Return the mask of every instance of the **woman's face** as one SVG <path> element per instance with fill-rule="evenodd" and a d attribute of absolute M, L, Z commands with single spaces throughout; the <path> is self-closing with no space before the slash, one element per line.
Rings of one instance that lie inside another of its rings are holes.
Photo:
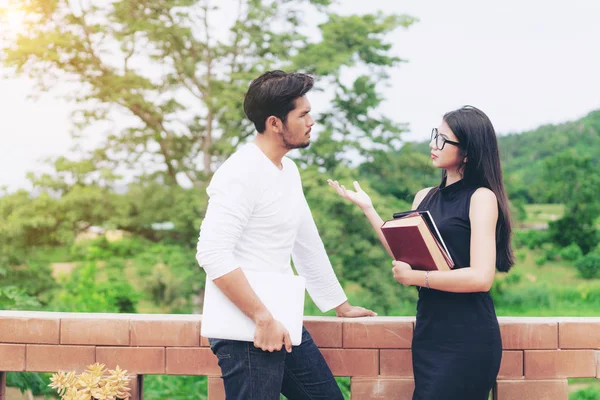
<path fill-rule="evenodd" d="M 458 143 L 459 142 L 457 138 L 445 121 L 441 121 L 443 122 L 438 126 L 437 131 L 432 133 L 432 137 L 429 144 L 431 151 L 432 162 L 434 167 L 449 170 L 454 170 L 458 168 L 463 158 L 460 147 L 450 142 Z"/>

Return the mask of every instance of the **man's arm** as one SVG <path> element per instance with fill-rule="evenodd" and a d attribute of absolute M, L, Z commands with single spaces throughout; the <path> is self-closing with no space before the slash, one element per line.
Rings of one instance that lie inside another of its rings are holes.
<path fill-rule="evenodd" d="M 228 171 L 219 171 L 213 178 L 207 192 L 210 198 L 206 214 L 201 227 L 197 248 L 196 258 L 200 266 L 204 268 L 208 279 L 212 280 L 216 285 L 240 310 L 255 322 L 256 328 L 254 342 L 255 346 L 267 351 L 280 350 L 284 342 L 288 352 L 292 350 L 291 340 L 287 331 L 279 321 L 275 320 L 251 287 L 242 271 L 237 264 L 233 252 L 250 217 L 255 202 L 256 188 L 252 189 L 250 181 L 236 174 L 227 174 Z"/>
<path fill-rule="evenodd" d="M 308 205 L 305 200 L 302 212 L 302 221 L 298 231 L 292 254 L 294 264 L 299 274 L 305 278 L 308 292 L 319 309 L 324 312 L 335 308 L 337 316 L 344 317 L 375 316 L 374 312 L 363 308 L 350 305 L 333 269 L 319 234 Z"/>

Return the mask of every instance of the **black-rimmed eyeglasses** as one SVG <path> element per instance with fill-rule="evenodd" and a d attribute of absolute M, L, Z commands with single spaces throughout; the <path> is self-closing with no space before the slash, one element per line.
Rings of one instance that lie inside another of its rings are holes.
<path fill-rule="evenodd" d="M 431 134 L 431 139 L 429 140 L 435 141 L 436 148 L 439 150 L 443 150 L 444 147 L 446 143 L 447 143 L 460 147 L 460 143 L 446 139 L 444 136 L 440 135 L 437 128 L 433 128 Z"/>

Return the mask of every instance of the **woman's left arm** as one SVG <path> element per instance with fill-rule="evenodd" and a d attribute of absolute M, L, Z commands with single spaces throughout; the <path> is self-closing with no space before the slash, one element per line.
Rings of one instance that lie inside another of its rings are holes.
<path fill-rule="evenodd" d="M 471 264 L 469 268 L 446 271 L 432 271 L 428 274 L 426 283 L 426 271 L 411 270 L 410 265 L 400 261 L 394 261 L 393 275 L 396 280 L 406 286 L 428 286 L 434 289 L 451 292 L 488 292 L 492 285 L 495 273 L 496 255 L 496 226 L 498 218 L 498 203 L 495 195 L 490 189 L 480 188 L 472 195 L 469 213 L 471 228 L 470 255 Z"/>

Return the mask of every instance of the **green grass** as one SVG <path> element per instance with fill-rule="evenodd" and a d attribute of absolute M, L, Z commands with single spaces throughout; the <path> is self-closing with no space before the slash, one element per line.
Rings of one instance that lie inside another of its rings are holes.
<path fill-rule="evenodd" d="M 521 295 L 524 301 L 524 307 L 517 307 L 509 301 L 503 301 L 505 296 L 498 296 L 494 298 L 497 314 L 504 316 L 600 316 L 600 307 L 598 303 L 598 298 L 600 294 L 600 280 L 587 280 L 580 277 L 571 262 L 559 261 L 548 261 L 539 267 L 534 261 L 544 253 L 540 250 L 517 249 L 517 251 L 525 254 L 525 258 L 517 263 L 509 274 L 496 274 L 497 285 L 503 281 L 510 280 L 511 275 L 520 275 L 520 282 L 509 285 L 511 292 Z M 536 296 L 539 301 L 535 302 Z"/>
<path fill-rule="evenodd" d="M 529 204 L 524 206 L 527 214 L 527 217 L 524 223 L 529 224 L 536 224 L 547 223 L 554 220 L 559 219 L 563 215 L 564 211 L 564 205 L 560 204 Z"/>
<path fill-rule="evenodd" d="M 154 400 L 170 399 L 171 400 L 207 400 L 207 394 L 208 380 L 206 376 L 180 376 L 158 375 L 144 375 L 143 394 L 145 399 Z"/>
<path fill-rule="evenodd" d="M 600 400 L 600 381 L 594 378 L 573 378 L 569 380 L 569 400 Z"/>
<path fill-rule="evenodd" d="M 492 291 L 498 316 L 600 316 L 600 280 L 587 280 L 579 277 L 577 271 L 570 262 L 560 261 L 549 261 L 539 267 L 535 261 L 542 255 L 543 251 L 520 248 L 516 250 L 522 255 L 509 274 L 497 273 L 495 279 L 495 285 L 504 291 L 500 294 L 498 290 Z M 414 316 L 416 312 L 416 301 L 399 300 L 396 304 L 387 314 L 376 308 L 372 309 L 381 315 L 396 316 Z M 345 290 L 351 304 L 368 306 L 370 297 L 361 287 L 355 284 L 347 284 Z M 307 295 L 305 306 L 305 315 L 323 315 L 310 299 Z M 399 287 L 399 290 L 414 290 L 414 288 Z M 330 316 L 335 315 L 335 311 L 330 311 L 324 314 Z"/>
<path fill-rule="evenodd" d="M 550 222 L 559 219 L 563 216 L 565 209 L 564 204 L 526 204 L 524 207 L 527 215 L 526 219 L 517 225 L 526 228 L 530 228 L 537 225 L 537 226 L 546 225 Z M 600 215 L 596 221 L 596 225 L 600 228 Z"/>
<path fill-rule="evenodd" d="M 521 267 L 517 265 L 511 274 L 521 274 L 521 281 L 510 286 L 511 293 L 518 293 L 521 306 L 512 301 L 503 301 L 502 297 L 493 294 L 497 316 L 543 316 L 547 317 L 556 316 L 600 316 L 600 304 L 598 298 L 600 294 L 600 281 L 593 280 L 587 281 L 577 277 L 574 268 L 567 266 L 561 266 L 554 263 L 548 267 Z M 416 312 L 416 303 L 405 300 L 394 306 L 389 312 L 385 313 L 380 309 L 373 307 L 372 309 L 380 315 L 393 316 L 414 316 Z M 330 311 L 324 314 L 315 306 L 311 299 L 307 296 L 305 306 L 305 315 L 319 315 L 334 316 L 336 312 Z M 355 291 L 351 288 L 345 292 L 353 305 L 368 306 L 368 302 L 363 300 L 361 291 Z M 498 273 L 495 279 L 500 280 L 506 279 L 507 275 Z M 401 290 L 414 290 L 414 288 L 401 288 Z M 593 296 L 593 302 L 589 297 L 590 292 Z"/>

